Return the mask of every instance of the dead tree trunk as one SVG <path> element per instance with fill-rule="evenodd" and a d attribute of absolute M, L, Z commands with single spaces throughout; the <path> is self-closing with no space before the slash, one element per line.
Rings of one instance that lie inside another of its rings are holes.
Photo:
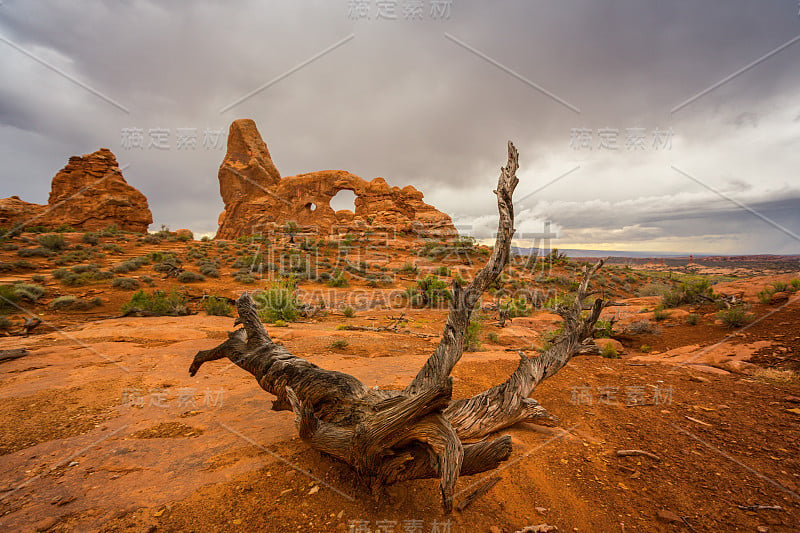
<path fill-rule="evenodd" d="M 300 437 L 313 448 L 344 461 L 375 488 L 405 480 L 438 477 L 445 512 L 452 511 L 456 481 L 460 475 L 470 475 L 496 468 L 512 452 L 510 435 L 471 443 L 516 422 L 550 417 L 545 409 L 528 396 L 539 382 L 552 375 L 577 353 L 584 353 L 603 304 L 598 298 L 585 316 L 583 304 L 591 275 L 600 267 L 602 262 L 585 271 L 573 304 L 557 310 L 565 319 L 563 333 L 552 342 L 552 346 L 536 357 L 521 356 L 519 367 L 505 382 L 469 399 L 452 401 L 451 371 L 462 355 L 465 332 L 472 313 L 482 294 L 500 274 L 508 262 L 514 229 L 513 193 L 517 184 L 518 152 L 509 141 L 507 165 L 502 168 L 496 191 L 500 218 L 496 243 L 490 259 L 466 288 L 453 282 L 453 299 L 440 343 L 411 383 L 402 392 L 371 389 L 350 375 L 322 368 L 290 353 L 286 348 L 273 342 L 259 319 L 253 300 L 246 292 L 237 300 L 238 318 L 235 323 L 244 325 L 217 347 L 198 352 L 190 367 L 190 374 L 195 375 L 202 363 L 227 357 L 237 365 L 252 374 L 263 389 L 276 396 L 272 410 L 293 410 Z"/>

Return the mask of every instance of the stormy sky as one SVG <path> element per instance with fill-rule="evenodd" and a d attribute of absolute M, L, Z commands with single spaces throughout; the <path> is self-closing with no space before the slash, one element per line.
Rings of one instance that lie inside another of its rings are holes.
<path fill-rule="evenodd" d="M 127 181 L 147 195 L 155 224 L 213 234 L 221 207 L 216 173 L 225 148 L 214 135 L 239 117 L 254 118 L 283 176 L 323 169 L 346 169 L 369 180 L 380 175 L 393 185 L 413 185 L 424 192 L 426 200 L 452 216 L 463 233 L 488 237 L 497 223 L 492 189 L 506 156 L 505 141 L 513 140 L 521 153 L 516 221 L 521 237 L 542 231 L 544 220 L 552 220 L 558 247 L 696 253 L 800 253 L 800 8 L 796 0 L 603 0 L 395 1 L 301 0 L 241 2 L 70 1 L 2 0 L 0 10 L 0 194 L 45 204 L 52 177 L 71 156 L 107 147 L 115 151 Z M 123 129 L 142 128 L 145 147 L 125 147 Z M 168 131 L 167 148 L 149 147 L 149 130 Z M 178 146 L 178 138 L 195 134 L 197 146 Z"/>

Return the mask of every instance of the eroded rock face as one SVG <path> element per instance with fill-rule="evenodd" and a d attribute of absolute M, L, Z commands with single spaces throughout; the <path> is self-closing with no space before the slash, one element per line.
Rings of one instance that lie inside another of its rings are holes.
<path fill-rule="evenodd" d="M 320 235 L 360 227 L 375 227 L 398 231 L 413 232 L 421 235 L 456 236 L 457 232 L 450 217 L 424 202 L 422 193 L 410 185 L 403 188 L 389 186 L 381 177 L 368 181 L 343 170 L 327 170 L 281 178 L 253 121 L 246 118 L 232 122 L 228 139 L 228 150 L 219 170 L 220 191 L 226 208 L 219 216 L 218 239 L 229 239 L 271 231 L 278 231 L 289 221 L 306 228 L 315 228 Z M 355 212 L 348 210 L 333 211 L 330 200 L 341 190 L 350 190 L 356 195 Z"/>
<path fill-rule="evenodd" d="M 65 224 L 81 230 L 99 230 L 115 223 L 121 230 L 144 233 L 153 219 L 145 196 L 125 181 L 114 154 L 105 147 L 95 152 L 82 156 L 72 156 L 65 167 L 53 177 L 48 205 L 27 203 L 14 196 L 0 200 L 0 226 L 8 228 L 20 225 L 56 227 Z"/>

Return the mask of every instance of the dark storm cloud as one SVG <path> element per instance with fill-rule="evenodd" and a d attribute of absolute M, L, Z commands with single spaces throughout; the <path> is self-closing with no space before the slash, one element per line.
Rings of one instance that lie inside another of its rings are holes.
<path fill-rule="evenodd" d="M 157 223 L 213 232 L 221 205 L 215 174 L 224 151 L 126 151 L 120 145 L 121 128 L 225 128 L 234 118 L 249 117 L 256 121 L 282 175 L 332 168 L 349 170 L 368 179 L 381 175 L 395 185 L 417 185 L 436 206 L 479 229 L 493 216 L 492 187 L 505 157 L 505 140 L 513 139 L 522 153 L 520 197 L 577 165 L 580 170 L 521 203 L 520 225 L 538 225 L 545 206 L 576 202 L 574 214 L 563 216 L 565 227 L 585 229 L 595 238 L 619 236 L 624 227 L 632 237 L 653 235 L 651 197 L 675 198 L 698 187 L 670 169 L 674 164 L 727 191 L 738 180 L 755 199 L 794 184 L 797 130 L 800 43 L 790 46 L 671 114 L 674 108 L 800 33 L 796 2 L 721 1 L 678 1 L 452 2 L 450 20 L 354 20 L 347 19 L 347 1 L 304 0 L 236 3 L 193 2 L 189 8 L 161 2 L 76 2 L 56 4 L 9 0 L 0 7 L 0 34 L 128 109 L 127 113 L 1 42 L 0 48 L 0 153 L 3 157 L 0 193 L 44 203 L 51 176 L 73 155 L 109 146 L 128 167 L 126 179 L 147 194 Z M 671 128 L 675 133 L 671 152 L 645 154 L 584 152 L 569 148 L 571 128 Z M 722 234 L 758 235 L 731 222 L 725 207 L 708 191 L 700 191 L 699 204 L 709 206 L 709 227 Z M 352 39 L 220 115 L 219 110 L 352 34 Z M 674 217 L 660 220 L 659 235 L 684 235 L 682 220 Z M 602 202 L 625 205 L 624 217 L 603 216 Z M 506 72 L 460 45 L 458 41 L 499 63 Z M 552 98 L 518 78 L 529 80 L 556 97 Z M 557 99 L 581 109 L 578 114 Z"/>

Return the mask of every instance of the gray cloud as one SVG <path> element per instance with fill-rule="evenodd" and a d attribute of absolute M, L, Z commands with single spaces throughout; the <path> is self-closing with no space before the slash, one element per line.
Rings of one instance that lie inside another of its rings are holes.
<path fill-rule="evenodd" d="M 798 243 L 770 227 L 739 225 L 731 206 L 670 169 L 673 164 L 718 189 L 745 196 L 769 211 L 783 193 L 790 207 L 774 215 L 798 233 L 796 182 L 800 71 L 798 42 L 672 114 L 671 109 L 796 36 L 800 30 L 795 2 L 713 1 L 493 2 L 453 0 L 449 20 L 433 21 L 427 12 L 423 21 L 349 20 L 346 1 L 301 0 L 220 4 L 201 0 L 181 9 L 178 4 L 148 1 L 47 3 L 10 0 L 0 6 L 0 34 L 128 108 L 127 114 L 0 42 L 0 197 L 17 194 L 30 201 L 45 202 L 51 177 L 73 155 L 109 146 L 128 167 L 125 178 L 148 196 L 157 226 L 189 227 L 198 232 L 213 232 L 221 205 L 215 174 L 224 152 L 213 150 L 124 150 L 120 145 L 121 128 L 225 128 L 236 117 L 255 119 L 283 175 L 333 168 L 421 188 L 430 202 L 478 231 L 493 226 L 494 201 L 491 191 L 504 158 L 505 140 L 513 139 L 521 151 L 519 198 L 578 165 L 581 169 L 520 203 L 520 226 L 535 226 L 548 215 L 587 245 L 625 240 L 680 247 L 708 236 L 709 246 L 721 246 L 721 239 L 741 242 L 741 251 L 800 251 Z M 672 150 L 617 151 L 575 150 L 569 146 L 572 128 L 616 128 L 673 129 Z M 350 41 L 222 114 L 218 110 L 351 34 Z M 446 32 L 580 109 L 578 114 L 446 38 Z M 687 216 L 702 216 L 703 224 L 686 225 Z"/>

